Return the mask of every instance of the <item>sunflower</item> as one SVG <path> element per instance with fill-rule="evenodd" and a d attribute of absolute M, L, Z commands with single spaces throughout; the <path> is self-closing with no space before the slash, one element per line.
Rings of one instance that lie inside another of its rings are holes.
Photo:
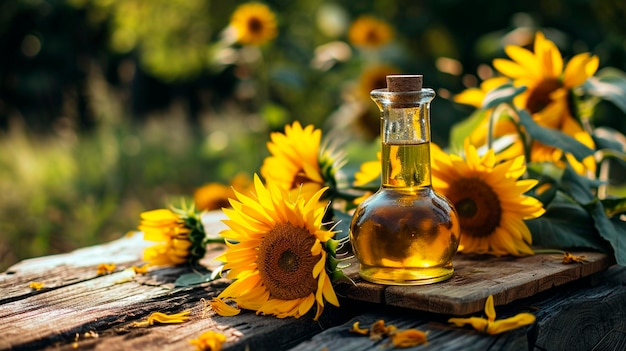
<path fill-rule="evenodd" d="M 564 119 L 573 117 L 567 106 L 568 93 L 594 75 L 598 68 L 599 60 L 597 56 L 592 56 L 588 53 L 582 53 L 573 57 L 563 69 L 564 63 L 560 51 L 553 42 L 545 38 L 542 32 L 538 32 L 535 37 L 534 48 L 534 53 L 522 47 L 516 46 L 505 46 L 505 51 L 512 60 L 500 59 L 494 59 L 493 65 L 501 74 L 512 79 L 514 84 L 518 86 L 526 86 L 527 90 L 518 96 L 516 103 L 520 106 L 526 108 L 531 114 L 547 112 L 555 105 L 565 106 L 560 114 L 552 115 L 545 113 L 541 114 L 541 120 L 545 126 L 556 128 L 560 127 Z"/>
<path fill-rule="evenodd" d="M 534 198 L 523 194 L 537 184 L 536 180 L 519 180 L 526 170 L 523 155 L 496 165 L 494 152 L 491 148 L 481 157 L 474 146 L 466 141 L 465 148 L 465 160 L 453 154 L 449 155 L 436 148 L 430 149 L 433 153 L 432 164 L 433 187 L 452 202 L 458 213 L 461 230 L 461 251 L 484 254 L 503 255 L 511 254 L 516 256 L 533 254 L 531 233 L 523 220 L 540 217 L 545 211 L 541 202 Z"/>
<path fill-rule="evenodd" d="M 253 2 L 243 4 L 236 8 L 232 15 L 230 25 L 237 31 L 237 41 L 242 44 L 247 45 L 261 45 L 273 39 L 277 36 L 277 22 L 274 13 L 264 4 Z"/>
<path fill-rule="evenodd" d="M 394 32 L 391 26 L 387 23 L 372 16 L 364 15 L 357 18 L 351 25 L 349 29 L 348 36 L 349 41 L 356 46 L 371 48 L 378 48 L 390 42 L 393 37 Z"/>
<path fill-rule="evenodd" d="M 205 233 L 200 219 L 200 215 L 193 208 L 189 210 L 169 209 L 158 209 L 144 212 L 140 214 L 141 222 L 138 229 L 144 233 L 144 240 L 158 242 L 158 244 L 145 249 L 143 255 L 143 260 L 147 262 L 151 265 L 178 265 L 187 262 L 196 262 L 204 256 L 205 252 Z"/>
<path fill-rule="evenodd" d="M 493 64 L 495 69 L 505 76 L 513 80 L 513 84 L 517 86 L 526 86 L 526 90 L 515 98 L 516 105 L 529 111 L 539 125 L 559 130 L 572 136 L 585 145 L 593 149 L 595 145 L 590 134 L 585 131 L 570 109 L 569 96 L 573 90 L 595 74 L 599 65 L 599 58 L 586 53 L 578 54 L 571 58 L 565 67 L 561 54 L 555 43 L 545 38 L 542 32 L 538 32 L 535 37 L 534 52 L 519 46 L 505 46 L 505 51 L 512 60 L 502 59 L 494 59 Z M 591 171 L 595 171 L 595 163 L 592 155 L 582 162 Z M 532 151 L 545 154 L 550 154 L 554 148 L 550 147 L 549 150 Z M 532 149 L 546 146 L 535 144 Z"/>
<path fill-rule="evenodd" d="M 234 190 L 241 192 L 243 192 L 250 187 L 251 180 L 245 174 L 237 174 L 232 180 L 230 186 L 215 182 L 206 184 L 196 189 L 193 195 L 195 207 L 199 210 L 213 210 L 220 209 L 224 207 L 230 207 L 228 199 L 234 197 Z"/>
<path fill-rule="evenodd" d="M 267 180 L 272 179 L 278 187 L 284 190 L 291 190 L 293 194 L 303 191 L 304 197 L 313 195 L 323 187 L 325 183 L 321 170 L 319 159 L 321 151 L 320 147 L 322 134 L 321 129 L 315 129 L 312 124 L 304 128 L 297 121 L 285 127 L 285 133 L 275 132 L 270 134 L 271 141 L 266 144 L 271 155 L 264 160 L 260 170 L 262 177 Z"/>
<path fill-rule="evenodd" d="M 219 294 L 217 298 L 232 300 L 241 308 L 255 310 L 259 314 L 270 314 L 280 318 L 289 317 L 302 317 L 317 303 L 316 321 L 323 311 L 325 301 L 339 307 L 339 303 L 326 270 L 327 253 L 323 245 L 334 237 L 334 232 L 323 228 L 321 222 L 327 208 L 319 206 L 319 201 L 325 189 L 321 189 L 308 199 L 300 194 L 292 199 L 286 191 L 275 184 L 269 179 L 266 187 L 255 173 L 254 179 L 255 197 L 249 197 L 236 192 L 237 200 L 231 200 L 232 208 L 223 210 L 229 219 L 223 222 L 231 228 L 224 230 L 221 234 L 226 240 L 228 249 L 219 259 L 225 262 L 224 270 L 228 270 L 228 277 L 235 281 Z"/>

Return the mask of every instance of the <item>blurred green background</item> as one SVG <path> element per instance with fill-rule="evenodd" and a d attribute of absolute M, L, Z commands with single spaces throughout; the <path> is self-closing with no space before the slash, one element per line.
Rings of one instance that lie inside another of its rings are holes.
<path fill-rule="evenodd" d="M 25 258 L 61 252 L 114 239 L 137 227 L 140 212 L 190 200 L 195 188 L 209 182 L 226 182 L 239 172 L 256 173 L 267 153 L 265 146 L 271 131 L 282 130 L 285 124 L 296 120 L 322 128 L 324 132 L 349 141 L 367 143 L 377 134 L 376 108 L 366 95 L 387 72 L 425 74 L 425 84 L 439 93 L 432 107 L 433 141 L 445 146 L 450 126 L 468 116 L 472 109 L 450 102 L 453 95 L 491 75 L 491 59 L 504 56 L 505 44 L 528 45 L 538 28 L 557 44 L 566 59 L 577 53 L 588 51 L 600 57 L 600 67 L 614 67 L 626 72 L 626 2 L 619 0 L 490 1 L 486 0 L 369 0 L 359 1 L 277 0 L 263 2 L 276 14 L 279 35 L 261 48 L 227 43 L 230 15 L 243 2 L 198 0 L 15 0 L 0 2 L 0 271 Z M 391 42 L 376 48 L 358 48 L 346 36 L 351 23 L 361 15 L 371 15 L 387 23 L 395 30 Z M 595 121 L 626 132 L 626 122 L 611 104 L 600 103 Z"/>

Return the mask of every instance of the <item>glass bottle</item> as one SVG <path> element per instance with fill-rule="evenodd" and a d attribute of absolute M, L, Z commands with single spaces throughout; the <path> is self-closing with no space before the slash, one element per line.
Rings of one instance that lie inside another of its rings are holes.
<path fill-rule="evenodd" d="M 359 276 L 370 282 L 393 285 L 418 285 L 434 283 L 451 278 L 453 271 L 452 260 L 457 250 L 460 237 L 459 221 L 453 205 L 444 197 L 434 191 L 431 184 L 430 143 L 430 103 L 435 96 L 434 89 L 422 88 L 422 75 L 387 75 L 387 88 L 372 90 L 371 97 L 381 111 L 382 167 L 382 181 L 380 189 L 357 207 L 350 226 L 350 237 L 355 255 L 360 263 Z"/>

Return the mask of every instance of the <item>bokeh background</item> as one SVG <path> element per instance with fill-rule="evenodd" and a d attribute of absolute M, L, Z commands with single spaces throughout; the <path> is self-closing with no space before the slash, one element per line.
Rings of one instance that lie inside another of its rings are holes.
<path fill-rule="evenodd" d="M 191 199 L 196 188 L 211 182 L 229 183 L 236 174 L 257 172 L 267 152 L 265 146 L 271 131 L 282 131 L 285 124 L 296 120 L 323 129 L 324 133 L 357 149 L 371 145 L 379 130 L 376 107 L 369 99 L 369 90 L 382 87 L 387 73 L 417 73 L 425 75 L 425 84 L 439 93 L 432 106 L 433 141 L 445 147 L 451 125 L 469 116 L 471 108 L 453 103 L 452 96 L 494 74 L 490 60 L 505 56 L 503 49 L 506 44 L 530 46 L 536 29 L 555 42 L 566 59 L 579 52 L 591 52 L 600 57 L 600 67 L 614 67 L 626 72 L 626 2 L 619 0 L 471 0 L 341 0 L 269 0 L 264 2 L 276 15 L 279 35 L 262 46 L 233 44 L 229 24 L 232 12 L 244 2 L 201 0 L 0 0 L 0 271 L 25 258 L 61 252 L 118 238 L 137 227 L 140 212 Z M 363 47 L 351 42 L 348 33 L 352 23 L 362 16 L 372 16 L 392 27 L 390 40 L 376 47 Z M 626 122 L 614 106 L 602 102 L 596 110 L 595 122 L 626 132 Z M 352 165 L 362 161 L 353 151 Z"/>

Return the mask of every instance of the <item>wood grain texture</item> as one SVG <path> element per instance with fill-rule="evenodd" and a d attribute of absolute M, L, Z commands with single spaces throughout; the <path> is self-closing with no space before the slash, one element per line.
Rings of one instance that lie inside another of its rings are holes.
<path fill-rule="evenodd" d="M 386 325 L 393 325 L 399 329 L 416 329 L 427 333 L 428 343 L 410 348 L 407 350 L 431 350 L 446 351 L 469 350 L 529 350 L 527 334 L 528 328 L 521 328 L 508 333 L 494 336 L 488 336 L 469 329 L 462 329 L 450 326 L 442 316 L 420 313 L 415 313 L 394 309 L 384 311 L 368 312 L 362 314 L 339 326 L 328 329 L 316 335 L 309 340 L 289 349 L 293 351 L 308 351 L 331 350 L 335 351 L 368 350 L 372 351 L 389 350 L 394 349 L 388 337 L 378 340 L 372 340 L 366 336 L 355 334 L 349 332 L 354 322 L 359 322 L 359 327 L 366 328 L 378 320 L 384 320 Z"/>
<path fill-rule="evenodd" d="M 362 304 L 351 302 L 364 312 L 342 325 L 331 328 L 320 333 L 290 350 L 294 351 L 335 350 L 352 350 L 375 351 L 390 349 L 387 344 L 388 339 L 376 341 L 348 332 L 354 322 L 358 321 L 361 327 L 367 327 L 380 318 L 401 329 L 412 328 L 428 332 L 428 344 L 413 347 L 408 350 L 478 350 L 482 351 L 497 350 L 531 350 L 544 351 L 600 350 L 609 351 L 626 350 L 626 267 L 613 266 L 605 272 L 597 273 L 596 286 L 588 286 L 587 282 L 579 281 L 570 282 L 559 287 L 496 308 L 497 319 L 507 318 L 521 312 L 531 312 L 538 318 L 533 325 L 517 329 L 498 335 L 484 335 L 470 328 L 455 328 L 446 322 L 450 316 L 375 304 Z M 484 313 L 480 312 L 471 316 L 484 317 Z"/>
<path fill-rule="evenodd" d="M 465 315 L 481 311 L 488 296 L 493 294 L 495 305 L 508 304 L 517 300 L 531 296 L 554 287 L 575 281 L 608 268 L 612 263 L 611 257 L 603 253 L 591 252 L 576 252 L 573 254 L 585 256 L 587 263 L 563 264 L 558 254 L 539 254 L 532 256 L 516 258 L 510 257 L 491 257 L 475 255 L 458 254 L 454 261 L 455 272 L 452 278 L 444 282 L 419 286 L 383 286 L 362 281 L 358 275 L 358 263 L 354 259 L 346 272 L 357 284 L 343 283 L 338 288 L 341 293 L 352 299 L 423 311 L 454 315 Z"/>
<path fill-rule="evenodd" d="M 344 322 L 348 317 L 343 310 L 328 308 L 318 322 L 312 320 L 313 311 L 301 319 L 279 319 L 272 317 L 258 316 L 247 310 L 235 317 L 222 317 L 209 310 L 203 311 L 202 299 L 210 300 L 228 285 L 229 280 L 223 278 L 207 283 L 185 287 L 175 287 L 175 281 L 180 275 L 196 271 L 200 274 L 209 273 L 198 267 L 176 267 L 154 268 L 144 275 L 136 275 L 129 267 L 139 263 L 142 249 L 151 243 L 143 242 L 141 233 L 137 233 L 113 242 L 64 254 L 23 261 L 0 275 L 0 346 L 0 350 L 26 350 L 49 349 L 73 350 L 77 347 L 99 350 L 131 350 L 135 349 L 174 350 L 192 349 L 189 341 L 208 329 L 226 334 L 229 348 L 233 350 L 258 349 L 285 349 L 311 337 L 325 328 Z M 147 327 L 134 327 L 133 323 L 144 319 L 152 312 L 176 313 L 191 310 L 190 321 L 175 325 L 155 325 Z M 97 275 L 97 266 L 101 263 L 118 263 L 115 273 Z M 33 280 L 44 281 L 46 287 L 38 292 L 29 288 L 28 283 Z M 209 248 L 206 261 L 223 251 Z"/>
<path fill-rule="evenodd" d="M 22 298 L 38 294 L 56 288 L 69 285 L 97 277 L 97 266 L 102 263 L 115 263 L 117 271 L 142 262 L 139 261 L 142 250 L 151 244 L 143 240 L 143 235 L 139 233 L 131 233 L 123 238 L 109 243 L 77 250 L 69 253 L 30 259 L 25 260 L 7 269 L 4 273 L 0 273 L 0 304 Z M 29 287 L 29 283 L 35 281 L 44 282 L 44 289 L 40 291 L 35 291 Z"/>
<path fill-rule="evenodd" d="M 224 350 L 375 350 L 388 349 L 387 340 L 374 341 L 346 332 L 357 319 L 363 325 L 382 319 L 401 328 L 417 328 L 428 331 L 429 345 L 411 348 L 417 350 L 579 350 L 622 350 L 626 344 L 626 267 L 613 266 L 605 270 L 611 262 L 606 255 L 586 252 L 587 264 L 561 265 L 558 255 L 543 255 L 526 258 L 490 258 L 474 256 L 460 256 L 455 260 L 456 274 L 447 282 L 419 287 L 382 286 L 358 281 L 355 263 L 347 271 L 357 281 L 356 285 L 341 283 L 337 287 L 341 308 L 327 306 L 319 321 L 312 321 L 313 311 L 299 319 L 279 319 L 244 311 L 235 317 L 222 317 L 209 310 L 204 310 L 201 301 L 215 296 L 230 283 L 226 278 L 187 287 L 175 287 L 175 281 L 180 275 L 193 272 L 191 266 L 154 268 L 144 275 L 136 275 L 127 268 L 139 263 L 143 249 L 152 243 L 144 242 L 140 233 L 134 233 L 114 242 L 78 250 L 65 254 L 26 260 L 0 274 L 0 350 L 192 350 L 189 340 L 208 330 L 218 331 L 228 336 Z M 490 292 L 496 297 L 498 319 L 531 310 L 538 318 L 533 326 L 496 336 L 483 335 L 469 328 L 454 328 L 446 320 L 458 311 L 476 310 L 467 314 L 483 316 L 484 300 Z M 175 313 L 190 310 L 190 320 L 182 324 L 135 327 L 133 323 L 144 319 L 153 312 Z M 215 234 L 224 228 L 223 215 L 212 214 L 208 221 L 209 232 Z M 207 267 L 223 249 L 222 245 L 211 245 L 203 262 Z M 101 263 L 116 263 L 117 269 L 111 274 L 97 275 L 97 266 Z M 44 282 L 47 287 L 37 292 L 27 285 L 34 280 Z M 198 274 L 208 273 L 204 268 L 195 267 Z"/>
<path fill-rule="evenodd" d="M 570 289 L 564 289 L 536 304 L 538 321 L 537 326 L 538 332 L 536 344 L 539 350 L 626 350 L 626 267 L 613 266 L 602 275 L 597 286 L 589 288 L 574 286 Z"/>

